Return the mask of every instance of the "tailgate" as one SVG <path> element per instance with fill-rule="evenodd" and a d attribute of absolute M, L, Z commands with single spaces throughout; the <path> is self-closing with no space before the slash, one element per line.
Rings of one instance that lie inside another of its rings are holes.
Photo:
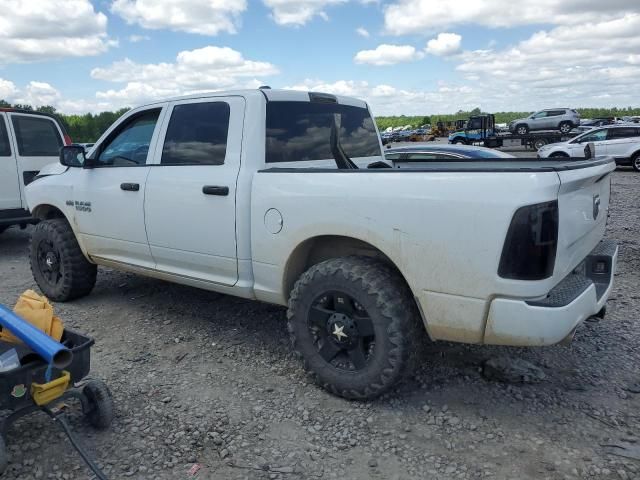
<path fill-rule="evenodd" d="M 581 169 L 578 163 L 575 168 L 563 170 L 557 172 L 560 179 L 560 186 L 558 195 L 559 221 L 558 248 L 554 276 L 563 278 L 575 268 L 603 238 L 605 231 L 609 207 L 611 174 L 616 168 L 613 158 L 610 162 L 595 165 L 584 162 L 585 167 Z"/>

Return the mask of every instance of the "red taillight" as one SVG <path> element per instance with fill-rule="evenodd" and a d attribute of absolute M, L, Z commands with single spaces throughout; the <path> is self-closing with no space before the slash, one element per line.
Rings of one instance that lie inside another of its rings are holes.
<path fill-rule="evenodd" d="M 66 133 L 64 135 L 64 142 L 67 146 L 72 144 L 72 140 L 70 136 Z"/>

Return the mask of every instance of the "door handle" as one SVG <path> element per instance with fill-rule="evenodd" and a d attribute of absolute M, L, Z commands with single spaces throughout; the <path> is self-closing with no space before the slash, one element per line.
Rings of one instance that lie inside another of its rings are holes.
<path fill-rule="evenodd" d="M 122 183 L 120 186 L 121 189 L 125 191 L 139 191 L 141 186 L 137 183 Z"/>
<path fill-rule="evenodd" d="M 215 186 L 205 185 L 202 189 L 203 194 L 208 195 L 227 196 L 229 193 L 229 187 L 225 186 Z"/>

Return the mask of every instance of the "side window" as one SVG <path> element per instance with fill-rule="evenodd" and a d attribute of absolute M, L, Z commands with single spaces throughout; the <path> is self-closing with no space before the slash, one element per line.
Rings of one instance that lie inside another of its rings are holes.
<path fill-rule="evenodd" d="M 1 115 L 0 117 L 0 156 L 11 156 L 11 149 L 9 143 L 8 135 L 4 119 Z"/>
<path fill-rule="evenodd" d="M 390 154 L 385 154 L 385 159 L 389 161 L 398 161 L 400 158 L 401 154 L 397 153 L 394 153 Z"/>
<path fill-rule="evenodd" d="M 142 165 L 146 163 L 151 140 L 161 109 L 157 109 L 147 110 L 136 115 L 129 119 L 115 131 L 106 140 L 100 147 L 95 160 L 103 166 L 131 166 Z"/>
<path fill-rule="evenodd" d="M 551 111 L 547 112 L 547 116 L 550 117 L 561 116 L 566 114 L 564 113 L 569 113 L 564 110 L 554 110 L 556 111 Z"/>
<path fill-rule="evenodd" d="M 545 111 L 544 111 L 536 113 L 533 117 L 534 119 L 538 119 L 543 118 L 547 116 L 547 112 Z"/>
<path fill-rule="evenodd" d="M 609 130 L 608 139 L 611 140 L 628 138 L 633 137 L 637 135 L 637 130 L 634 128 L 611 128 Z"/>
<path fill-rule="evenodd" d="M 223 165 L 225 160 L 230 113 L 230 105 L 225 102 L 207 102 L 176 105 L 171 116 L 164 143 L 161 161 L 161 165 Z"/>
<path fill-rule="evenodd" d="M 18 152 L 20 156 L 58 156 L 63 143 L 61 136 L 55 123 L 51 119 L 44 117 L 21 115 L 14 115 L 11 118 L 17 142 Z"/>

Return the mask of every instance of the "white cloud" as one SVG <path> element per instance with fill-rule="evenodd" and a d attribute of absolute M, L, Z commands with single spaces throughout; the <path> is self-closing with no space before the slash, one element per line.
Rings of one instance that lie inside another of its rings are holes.
<path fill-rule="evenodd" d="M 137 43 L 150 40 L 150 37 L 146 35 L 138 35 L 134 34 L 129 36 L 129 41 L 132 43 Z"/>
<path fill-rule="evenodd" d="M 128 59 L 116 62 L 105 68 L 96 68 L 91 71 L 91 76 L 95 79 L 127 84 L 121 88 L 97 92 L 97 99 L 112 102 L 116 107 L 133 105 L 167 97 L 201 91 L 210 91 L 235 88 L 253 87 L 264 84 L 257 79 L 278 73 L 277 67 L 268 62 L 246 60 L 241 53 L 228 47 L 207 46 L 199 49 L 179 52 L 173 63 L 141 64 Z"/>
<path fill-rule="evenodd" d="M 326 7 L 338 4 L 344 3 L 348 0 L 263 0 L 264 4 L 272 10 L 271 16 L 276 23 L 280 25 L 301 26 L 310 21 L 313 17 L 318 16 L 326 20 L 328 17 L 325 11 Z"/>
<path fill-rule="evenodd" d="M 361 36 L 365 38 L 369 38 L 370 37 L 370 33 L 363 27 L 359 27 L 356 29 L 356 33 Z"/>
<path fill-rule="evenodd" d="M 619 105 L 636 104 L 639 93 L 637 80 L 640 70 L 634 62 L 640 49 L 640 37 L 636 34 L 640 28 L 640 14 L 628 14 L 616 19 L 579 25 L 557 27 L 547 31 L 541 31 L 511 47 L 501 50 L 489 50 L 467 51 L 459 56 L 461 62 L 456 69 L 468 78 L 479 78 L 486 85 L 489 95 L 492 90 L 501 91 L 504 99 L 532 106 L 521 110 L 535 109 L 544 104 L 556 104 L 561 100 L 562 105 L 603 105 L 602 101 L 616 99 Z M 611 97 L 602 97 L 602 93 L 608 93 Z"/>
<path fill-rule="evenodd" d="M 490 0 L 458 0 L 453 9 L 449 3 L 438 0 L 397 0 L 385 8 L 385 28 L 389 33 L 400 35 L 429 32 L 440 28 L 463 24 L 473 24 L 491 27 L 510 27 L 522 25 L 548 24 L 563 25 L 581 25 L 585 23 L 607 20 L 618 17 L 623 13 L 640 12 L 640 2 L 633 0 L 569 0 L 522 0 L 510 2 Z"/>
<path fill-rule="evenodd" d="M 436 38 L 429 40 L 425 51 L 430 54 L 438 56 L 448 56 L 456 53 L 460 51 L 462 38 L 460 35 L 453 33 L 440 33 Z"/>
<path fill-rule="evenodd" d="M 107 38 L 107 17 L 102 13 L 96 12 L 89 0 L 49 0 L 40 2 L 30 1 L 0 0 L 0 63 L 39 61 L 71 56 L 83 56 L 98 55 L 117 43 Z"/>
<path fill-rule="evenodd" d="M 236 34 L 241 15 L 247 8 L 246 0 L 114 0 L 111 8 L 112 12 L 121 16 L 130 24 L 136 23 L 147 29 L 167 29 L 205 35 L 216 35 L 223 32 Z"/>
<path fill-rule="evenodd" d="M 310 90 L 354 97 L 365 100 L 371 107 L 374 115 L 425 115 L 433 113 L 452 112 L 462 109 L 471 109 L 477 107 L 482 96 L 482 88 L 475 88 L 467 86 L 458 86 L 441 83 L 436 90 L 419 90 L 403 89 L 385 84 L 373 85 L 366 81 L 344 80 L 333 82 L 326 82 L 319 80 L 307 79 L 299 83 L 285 88 L 297 90 Z"/>
<path fill-rule="evenodd" d="M 18 90 L 13 82 L 0 78 L 0 100 L 4 100 L 9 101 L 13 99 Z"/>
<path fill-rule="evenodd" d="M 404 62 L 410 62 L 423 57 L 423 54 L 415 49 L 415 47 L 408 45 L 395 45 L 381 44 L 373 50 L 364 50 L 357 52 L 354 58 L 355 63 L 360 64 L 366 64 L 378 66 L 386 66 Z"/>

